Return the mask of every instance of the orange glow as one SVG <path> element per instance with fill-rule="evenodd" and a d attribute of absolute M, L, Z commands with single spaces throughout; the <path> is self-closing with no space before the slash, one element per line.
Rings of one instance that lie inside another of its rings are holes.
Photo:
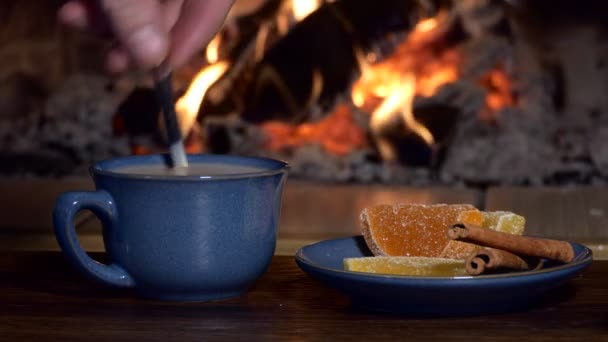
<path fill-rule="evenodd" d="M 511 82 L 507 73 L 501 65 L 499 65 L 494 68 L 486 75 L 480 79 L 480 83 L 488 92 L 485 99 L 485 107 L 480 114 L 480 118 L 485 121 L 492 121 L 496 119 L 496 113 L 500 110 L 504 108 L 515 104 L 515 98 L 511 90 Z"/>
<path fill-rule="evenodd" d="M 364 132 L 354 121 L 352 112 L 348 105 L 342 104 L 337 106 L 333 112 L 318 122 L 295 125 L 274 121 L 269 122 L 262 124 L 262 128 L 267 138 L 266 147 L 273 151 L 286 151 L 309 144 L 319 144 L 328 152 L 337 155 L 345 156 L 352 151 L 361 148 L 367 144 Z"/>
<path fill-rule="evenodd" d="M 416 90 L 416 94 L 423 96 L 429 97 L 435 94 L 440 87 L 446 84 L 457 80 L 459 76 L 459 72 L 458 68 L 460 63 L 458 53 L 454 50 L 445 50 L 442 54 L 422 65 L 417 79 Z"/>

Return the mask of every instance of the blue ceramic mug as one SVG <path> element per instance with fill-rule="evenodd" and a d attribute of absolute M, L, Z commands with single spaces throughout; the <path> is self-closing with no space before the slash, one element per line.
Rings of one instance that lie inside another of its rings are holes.
<path fill-rule="evenodd" d="M 93 192 L 70 192 L 59 195 L 54 212 L 54 228 L 59 245 L 73 266 L 90 278 L 112 286 L 132 288 L 140 295 L 157 299 L 205 301 L 240 296 L 266 270 L 274 253 L 283 186 L 287 179 L 287 163 L 269 159 L 213 155 L 193 155 L 188 157 L 190 165 L 215 168 L 217 173 L 187 176 L 128 173 L 120 171 L 135 167 L 159 166 L 166 163 L 164 155 L 119 158 L 97 163 L 91 170 L 97 190 Z M 89 209 L 98 216 L 103 225 L 104 245 L 110 260 L 109 266 L 91 259 L 78 243 L 73 221 L 76 214 L 83 209 Z M 217 174 L 218 165 L 222 171 Z"/>

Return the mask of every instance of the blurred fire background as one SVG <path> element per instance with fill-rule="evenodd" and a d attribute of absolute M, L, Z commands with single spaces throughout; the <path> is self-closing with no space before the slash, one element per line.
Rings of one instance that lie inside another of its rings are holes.
<path fill-rule="evenodd" d="M 178 114 L 190 153 L 224 153 L 266 156 L 287 160 L 292 166 L 292 177 L 310 180 L 345 183 L 434 184 L 481 186 L 509 184 L 526 185 L 605 184 L 608 176 L 608 118 L 607 75 L 608 41 L 602 17 L 606 6 L 602 1 L 554 1 L 550 3 L 518 1 L 466 0 L 378 0 L 371 3 L 352 0 L 238 0 L 220 33 L 189 63 L 174 74 Z M 56 24 L 54 13 L 62 1 L 11 0 L 0 3 L 0 173 L 7 177 L 52 178 L 84 174 L 93 161 L 122 155 L 163 152 L 163 130 L 148 76 L 136 73 L 112 78 L 103 73 L 101 59 L 108 41 L 66 30 Z"/>

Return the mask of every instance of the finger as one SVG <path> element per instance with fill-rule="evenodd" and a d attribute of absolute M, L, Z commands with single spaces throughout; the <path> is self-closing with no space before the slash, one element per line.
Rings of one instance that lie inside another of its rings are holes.
<path fill-rule="evenodd" d="M 220 28 L 228 12 L 234 1 L 230 0 L 210 0 L 206 1 L 196 0 L 186 0 L 183 5 L 181 15 L 171 32 L 172 49 L 168 57 L 169 64 L 174 68 L 181 66 L 194 54 L 206 46 Z"/>
<path fill-rule="evenodd" d="M 107 71 L 113 74 L 117 74 L 125 72 L 129 68 L 131 63 L 129 54 L 127 52 L 123 47 L 118 46 L 113 48 L 107 53 L 106 60 L 106 67 Z"/>
<path fill-rule="evenodd" d="M 161 64 L 167 54 L 169 43 L 167 30 L 161 13 L 161 9 L 158 0 L 103 0 L 101 3 L 103 9 L 108 16 L 109 21 L 118 40 L 128 53 L 134 63 L 141 68 L 147 69 L 155 67 Z"/>
<path fill-rule="evenodd" d="M 83 30 L 90 28 L 90 23 L 88 14 L 85 6 L 82 2 L 78 1 L 69 1 L 60 8 L 58 12 L 58 17 L 59 21 L 68 26 L 76 29 Z"/>
<path fill-rule="evenodd" d="M 58 14 L 59 21 L 75 29 L 91 31 L 100 36 L 106 37 L 111 36 L 111 31 L 106 18 L 99 5 L 99 0 L 71 0 L 65 4 L 59 9 Z"/>
<path fill-rule="evenodd" d="M 167 30 L 171 30 L 177 21 L 181 13 L 182 7 L 185 0 L 167 0 L 161 4 L 161 9 Z"/>

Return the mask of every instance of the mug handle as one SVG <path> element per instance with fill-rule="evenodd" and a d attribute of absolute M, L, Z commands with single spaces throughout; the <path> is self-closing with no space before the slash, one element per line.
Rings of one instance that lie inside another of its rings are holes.
<path fill-rule="evenodd" d="M 105 265 L 94 260 L 85 252 L 78 241 L 74 223 L 75 216 L 80 210 L 87 209 L 91 210 L 101 221 L 104 229 L 111 229 L 117 221 L 115 203 L 111 195 L 103 190 L 88 192 L 67 192 L 60 195 L 56 202 L 53 215 L 55 235 L 62 250 L 74 267 L 90 278 L 111 286 L 127 288 L 134 287 L 135 283 L 131 276 L 121 267 L 115 264 Z"/>

